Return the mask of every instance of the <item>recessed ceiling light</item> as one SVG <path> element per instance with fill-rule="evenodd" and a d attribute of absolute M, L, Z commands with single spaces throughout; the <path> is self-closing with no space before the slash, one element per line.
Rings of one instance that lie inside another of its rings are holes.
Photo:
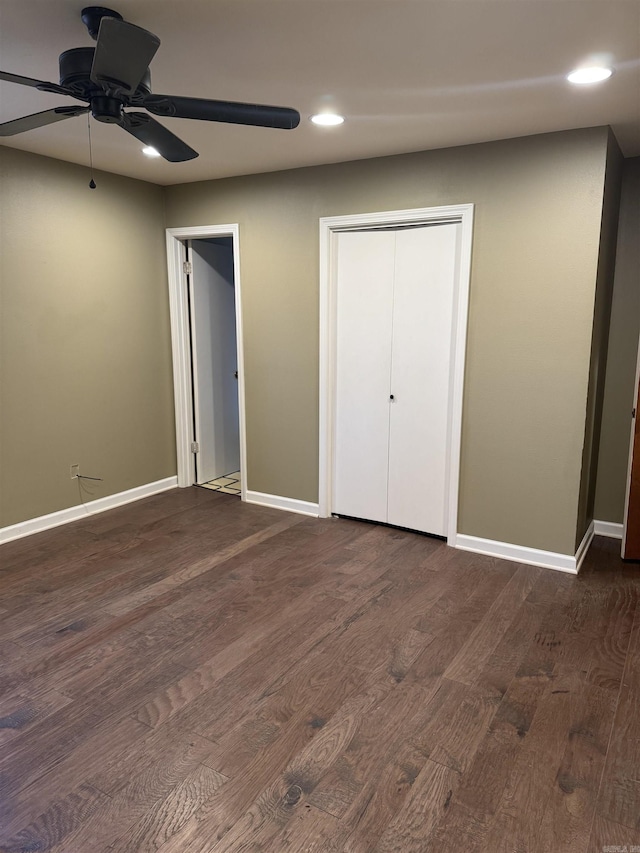
<path fill-rule="evenodd" d="M 593 66 L 589 67 L 584 67 L 576 69 L 567 75 L 567 80 L 575 84 L 587 84 L 599 82 L 609 78 L 613 73 L 611 68 L 600 66 Z"/>
<path fill-rule="evenodd" d="M 336 126 L 342 124 L 345 120 L 343 116 L 331 113 L 321 113 L 310 117 L 310 119 L 314 124 L 322 126 Z"/>
<path fill-rule="evenodd" d="M 160 157 L 160 154 L 154 147 L 148 146 L 142 149 L 143 154 L 149 157 Z"/>

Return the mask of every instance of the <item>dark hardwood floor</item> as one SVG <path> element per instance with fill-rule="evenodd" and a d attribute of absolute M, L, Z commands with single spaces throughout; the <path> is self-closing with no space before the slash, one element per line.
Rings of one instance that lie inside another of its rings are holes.
<path fill-rule="evenodd" d="M 439 851 L 446 853 L 596 853 L 608 846 L 640 845 L 640 567 L 621 563 L 617 541 L 596 538 L 580 577 L 451 550 L 438 540 L 352 521 L 312 519 L 241 503 L 237 498 L 195 488 L 170 492 L 3 546 L 0 550 L 0 851 L 75 853 L 235 853 L 241 851 L 340 853 Z"/>

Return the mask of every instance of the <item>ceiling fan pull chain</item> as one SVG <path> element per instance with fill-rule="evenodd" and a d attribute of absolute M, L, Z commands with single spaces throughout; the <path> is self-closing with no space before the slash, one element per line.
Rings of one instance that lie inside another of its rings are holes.
<path fill-rule="evenodd" d="M 89 112 L 87 113 L 88 129 L 89 155 L 90 157 L 90 179 L 89 186 L 92 190 L 96 188 L 96 184 L 93 177 L 93 169 L 92 150 L 91 131 L 90 122 L 91 116 Z"/>

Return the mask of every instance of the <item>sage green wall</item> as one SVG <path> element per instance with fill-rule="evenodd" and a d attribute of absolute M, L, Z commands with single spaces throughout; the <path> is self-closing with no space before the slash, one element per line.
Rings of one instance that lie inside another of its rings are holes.
<path fill-rule="evenodd" d="M 476 205 L 463 421 L 459 532 L 572 555 L 576 538 L 608 135 L 607 128 L 594 128 L 428 152 L 171 187 L 165 193 L 168 227 L 239 222 L 245 353 L 248 462 L 248 487 L 253 490 L 311 501 L 318 499 L 318 219 L 323 216 L 471 202 Z"/>
<path fill-rule="evenodd" d="M 623 158 L 613 133 L 609 131 L 605 182 L 594 310 L 588 397 L 587 402 L 582 474 L 575 547 L 578 547 L 593 520 L 604 391 L 615 262 Z"/>
<path fill-rule="evenodd" d="M 86 168 L 6 148 L 0 148 L 1 328 L 2 365 L 0 411 L 1 527 L 79 504 L 81 496 L 78 481 L 70 481 L 69 466 L 78 462 L 83 473 L 105 478 L 102 483 L 87 484 L 81 495 L 89 501 L 176 474 L 172 379 L 165 254 L 163 192 L 160 187 L 109 174 L 96 173 L 98 188 L 91 192 Z"/>
<path fill-rule="evenodd" d="M 98 191 L 89 192 L 84 168 L 9 149 L 0 148 L 2 268 L 2 526 L 72 506 L 81 500 L 77 482 L 69 481 L 69 464 L 79 461 L 82 471 L 106 478 L 82 494 L 90 500 L 175 474 L 175 448 L 164 242 L 163 196 L 169 226 L 239 222 L 246 367 L 249 489 L 317 501 L 318 433 L 318 219 L 322 216 L 419 206 L 475 202 L 476 212 L 463 430 L 460 532 L 570 554 L 576 538 L 585 429 L 607 144 L 607 129 L 597 128 L 431 152 L 166 188 L 100 173 Z"/>
<path fill-rule="evenodd" d="M 594 515 L 599 520 L 617 523 L 623 523 L 626 483 L 637 355 L 640 335 L 640 157 L 624 160 L 614 282 L 604 396 Z"/>

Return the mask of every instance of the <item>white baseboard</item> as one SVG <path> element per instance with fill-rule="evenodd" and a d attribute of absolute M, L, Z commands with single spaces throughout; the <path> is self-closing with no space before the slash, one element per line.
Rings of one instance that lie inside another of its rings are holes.
<path fill-rule="evenodd" d="M 0 543 L 4 543 L 65 524 L 98 513 L 177 487 L 177 477 L 173 476 L 85 503 L 9 526 L 0 529 Z"/>
<path fill-rule="evenodd" d="M 579 571 L 589 548 L 593 540 L 594 534 L 594 521 L 592 520 L 575 554 L 576 568 L 576 573 Z"/>
<path fill-rule="evenodd" d="M 609 522 L 594 520 L 594 526 L 595 534 L 612 538 L 622 539 L 623 535 L 623 523 L 617 523 Z"/>
<path fill-rule="evenodd" d="M 473 552 L 526 564 L 542 567 L 573 574 L 577 574 L 583 561 L 594 534 L 594 525 L 592 521 L 575 555 L 569 555 L 515 545 L 498 541 L 460 534 L 456 535 L 454 547 Z"/>
<path fill-rule="evenodd" d="M 319 504 L 290 498 L 247 490 L 245 499 L 247 503 L 271 507 L 304 515 L 317 517 L 319 514 Z"/>

